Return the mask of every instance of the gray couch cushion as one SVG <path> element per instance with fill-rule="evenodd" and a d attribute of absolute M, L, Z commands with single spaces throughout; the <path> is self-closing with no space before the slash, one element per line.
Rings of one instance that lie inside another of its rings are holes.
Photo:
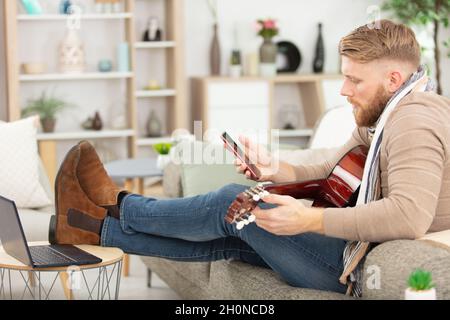
<path fill-rule="evenodd" d="M 273 271 L 236 261 L 194 262 L 182 262 L 150 257 L 142 257 L 143 261 L 151 270 L 155 272 L 172 288 L 184 299 L 245 299 L 254 300 L 263 299 L 349 299 L 349 297 L 338 293 L 306 289 L 292 287 L 283 282 Z"/>

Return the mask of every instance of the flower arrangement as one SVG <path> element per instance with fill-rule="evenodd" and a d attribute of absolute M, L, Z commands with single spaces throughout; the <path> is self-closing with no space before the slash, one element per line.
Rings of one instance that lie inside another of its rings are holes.
<path fill-rule="evenodd" d="M 264 20 L 261 19 L 257 20 L 258 28 L 258 35 L 259 35 L 266 39 L 267 38 L 272 38 L 277 35 L 278 35 L 279 30 L 274 19 L 268 19 Z"/>

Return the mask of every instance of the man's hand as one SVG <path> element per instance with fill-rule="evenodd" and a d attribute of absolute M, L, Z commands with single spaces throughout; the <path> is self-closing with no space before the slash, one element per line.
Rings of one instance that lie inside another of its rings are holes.
<path fill-rule="evenodd" d="M 257 206 L 252 212 L 256 217 L 256 224 L 260 227 L 271 233 L 278 235 L 293 235 L 310 232 L 324 234 L 323 223 L 323 208 L 310 208 L 306 207 L 299 201 L 289 196 L 271 194 L 261 199 L 265 202 L 279 205 L 276 208 L 263 210 Z"/>
<path fill-rule="evenodd" d="M 278 169 L 274 160 L 270 153 L 261 145 L 254 143 L 250 139 L 246 137 L 240 136 L 239 140 L 244 147 L 244 151 L 248 156 L 251 162 L 256 165 L 259 170 L 262 176 L 257 180 L 261 182 L 266 181 L 271 181 L 273 176 Z M 251 179 L 251 174 L 247 167 L 247 165 L 237 158 L 234 162 L 237 172 L 245 175 L 247 179 Z"/>

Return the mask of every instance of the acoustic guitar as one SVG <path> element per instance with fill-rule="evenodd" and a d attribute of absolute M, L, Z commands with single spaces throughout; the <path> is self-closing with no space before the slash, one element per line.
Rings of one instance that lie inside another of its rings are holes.
<path fill-rule="evenodd" d="M 363 174 L 368 151 L 368 147 L 360 145 L 354 148 L 344 155 L 336 165 L 328 177 L 324 179 L 297 182 L 274 184 L 259 184 L 255 187 L 250 188 L 239 194 L 229 207 L 225 219 L 230 224 L 236 223 L 239 231 L 245 226 L 255 221 L 255 216 L 250 213 L 262 200 L 262 198 L 270 193 L 275 194 L 291 196 L 296 199 L 307 199 L 313 201 L 312 207 L 336 207 L 341 208 L 354 206 L 356 203 Z"/>

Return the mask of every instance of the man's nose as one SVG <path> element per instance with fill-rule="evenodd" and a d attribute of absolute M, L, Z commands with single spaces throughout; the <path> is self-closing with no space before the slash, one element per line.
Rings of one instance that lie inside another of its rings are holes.
<path fill-rule="evenodd" d="M 353 96 L 353 91 L 347 81 L 344 81 L 344 82 L 341 88 L 340 93 L 342 96 L 351 97 Z"/>

